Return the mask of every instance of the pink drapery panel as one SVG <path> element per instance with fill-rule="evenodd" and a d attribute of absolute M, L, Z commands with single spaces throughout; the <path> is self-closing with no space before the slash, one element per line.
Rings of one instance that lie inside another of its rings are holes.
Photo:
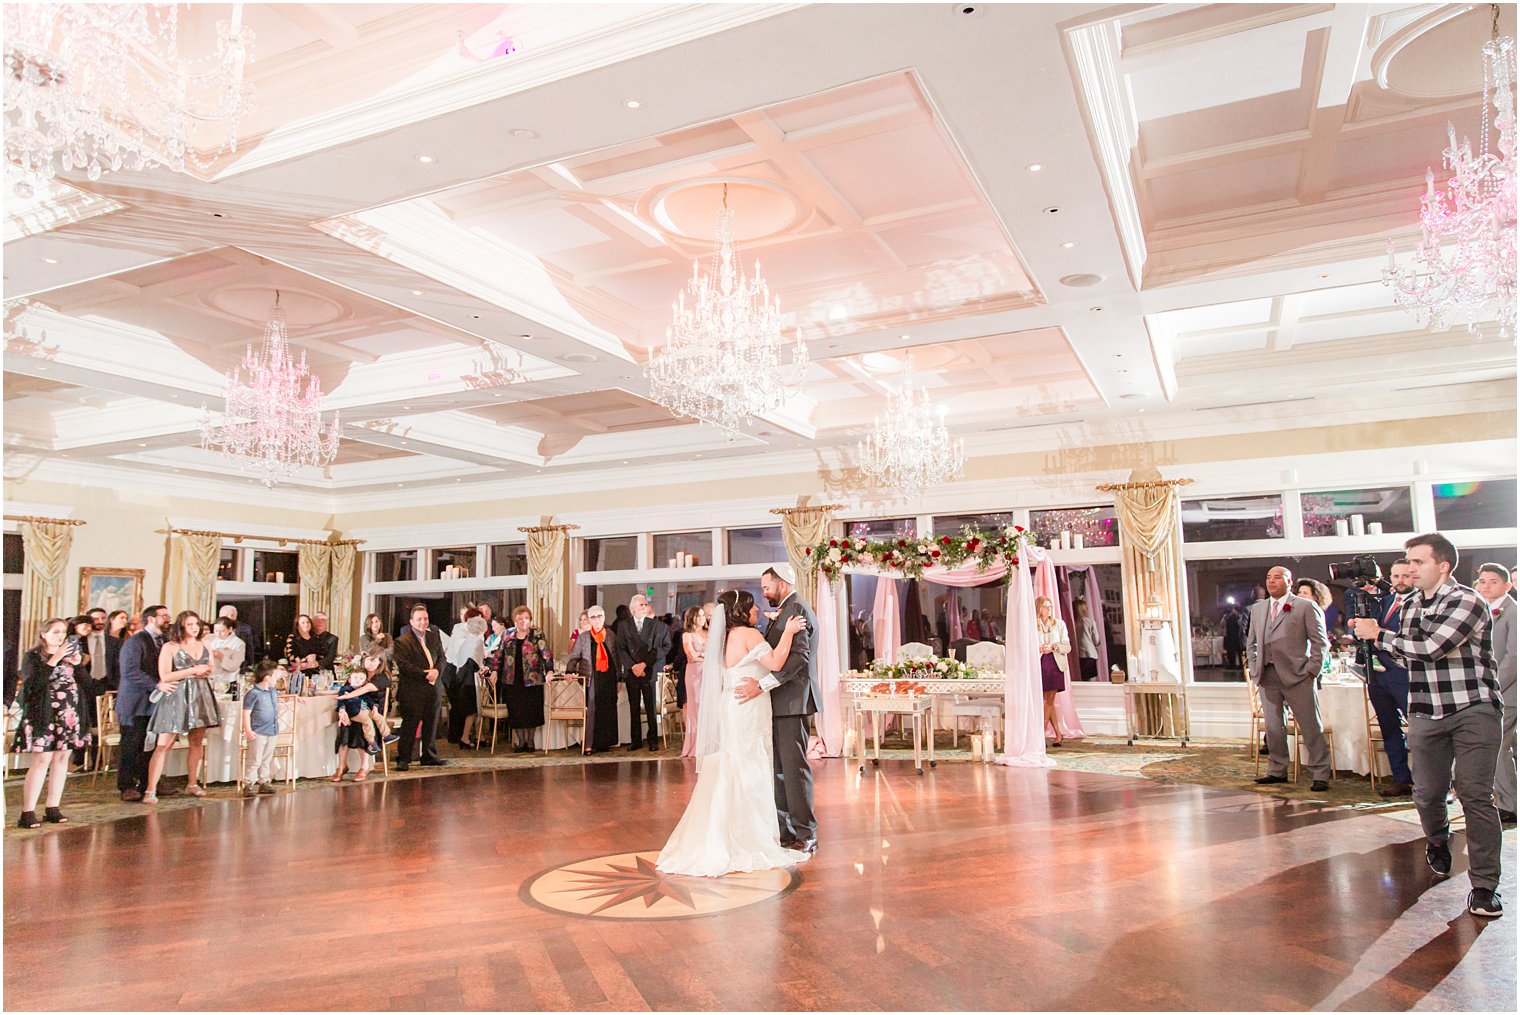
<path fill-rule="evenodd" d="M 1097 646 L 1098 672 L 1097 681 L 1108 681 L 1110 665 L 1106 646 L 1107 640 L 1107 621 L 1095 566 L 1088 566 L 1086 570 L 1085 593 L 1089 617 L 1093 619 L 1098 631 Z"/>
<path fill-rule="evenodd" d="M 930 583 L 961 588 L 977 586 L 1002 578 L 1007 572 L 1007 565 L 997 565 L 989 567 L 983 571 L 979 571 L 974 564 L 967 563 L 955 569 L 949 569 L 938 566 L 924 570 L 921 577 Z"/>
<path fill-rule="evenodd" d="M 872 612 L 874 658 L 889 663 L 896 663 L 897 650 L 901 642 L 901 615 L 897 580 L 885 574 L 878 576 Z"/>
<path fill-rule="evenodd" d="M 844 730 L 840 683 L 843 668 L 841 656 L 839 596 L 844 589 L 832 587 L 826 577 L 818 574 L 814 608 L 818 627 L 816 644 L 818 673 L 821 696 L 820 710 L 815 719 L 815 727 L 818 732 L 809 745 L 809 756 L 815 758 L 840 756 L 843 748 Z"/>
<path fill-rule="evenodd" d="M 1054 566 L 1045 547 L 1026 547 L 1026 556 L 1035 562 L 1034 589 L 1036 596 L 1047 596 L 1054 603 L 1059 602 L 1059 590 Z M 1066 689 L 1056 695 L 1055 703 L 1058 719 L 1062 722 L 1063 730 L 1058 732 L 1061 737 L 1085 737 L 1085 732 L 1082 728 L 1075 709 L 1070 689 L 1070 673 L 1066 677 Z M 1011 634 L 1007 640 L 1011 644 L 1013 640 Z M 1075 636 L 1068 629 L 1068 637 Z M 1038 677 L 1038 659 L 1035 672 Z"/>
<path fill-rule="evenodd" d="M 1005 708 L 1004 753 L 995 760 L 1000 765 L 1027 767 L 1050 767 L 1054 764 L 1046 755 L 1042 715 L 1041 686 L 1034 603 L 1034 592 L 1028 569 L 1022 566 L 1015 568 L 1008 585 L 1005 640 Z"/>
<path fill-rule="evenodd" d="M 958 588 L 952 586 L 946 596 L 946 618 L 948 642 L 953 643 L 964 638 L 964 630 L 961 620 L 961 604 Z M 945 650 L 949 651 L 948 643 Z"/>

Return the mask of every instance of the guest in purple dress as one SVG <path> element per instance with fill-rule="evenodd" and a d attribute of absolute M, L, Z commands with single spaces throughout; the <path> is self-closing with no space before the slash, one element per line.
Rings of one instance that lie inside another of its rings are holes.
<path fill-rule="evenodd" d="M 1069 636 L 1064 622 L 1054 614 L 1053 602 L 1047 597 L 1041 596 L 1036 598 L 1037 622 L 1037 634 L 1040 654 L 1044 717 L 1054 734 L 1053 748 L 1063 744 L 1060 721 L 1055 704 L 1055 695 L 1067 688 L 1068 657 L 1070 652 Z"/>
<path fill-rule="evenodd" d="M 683 615 L 683 648 L 687 662 L 685 672 L 686 699 L 683 715 L 684 738 L 680 758 L 695 757 L 697 714 L 707 637 L 707 618 L 703 606 L 690 606 Z"/>

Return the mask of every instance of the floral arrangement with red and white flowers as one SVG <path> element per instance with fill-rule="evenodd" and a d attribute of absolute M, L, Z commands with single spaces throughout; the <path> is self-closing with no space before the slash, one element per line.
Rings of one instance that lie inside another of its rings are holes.
<path fill-rule="evenodd" d="M 956 568 L 972 562 L 980 572 L 1001 564 L 1018 565 L 1021 554 L 1036 537 L 1022 526 L 1010 526 L 995 532 L 980 532 L 967 529 L 960 535 L 896 536 L 875 540 L 858 537 L 832 537 L 816 545 L 803 548 L 803 556 L 809 567 L 822 573 L 831 581 L 847 567 L 853 565 L 872 565 L 918 578 L 929 567 Z"/>
<path fill-rule="evenodd" d="M 872 663 L 870 670 L 872 676 L 894 680 L 987 679 L 990 674 L 953 658 L 929 657 L 917 659 L 906 659 L 894 664 L 878 660 Z"/>

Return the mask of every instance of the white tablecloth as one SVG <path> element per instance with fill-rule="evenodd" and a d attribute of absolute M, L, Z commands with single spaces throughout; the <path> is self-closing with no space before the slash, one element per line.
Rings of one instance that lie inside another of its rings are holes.
<path fill-rule="evenodd" d="M 1199 665 L 1222 666 L 1224 661 L 1223 637 L 1218 635 L 1195 635 L 1192 639 L 1192 648 L 1194 663 Z"/>
<path fill-rule="evenodd" d="M 1326 681 L 1319 690 L 1320 711 L 1323 724 L 1333 729 L 1335 742 L 1333 764 L 1336 771 L 1349 771 L 1365 775 L 1370 771 L 1369 745 L 1364 707 L 1365 687 L 1361 682 L 1343 684 Z"/>
<path fill-rule="evenodd" d="M 331 775 L 336 769 L 335 695 L 319 695 L 289 699 L 295 702 L 296 753 L 296 775 L 300 778 L 313 778 Z M 218 696 L 221 725 L 207 732 L 205 780 L 209 783 L 236 782 L 242 719 L 242 700 L 234 701 Z M 166 766 L 166 774 L 183 775 L 187 770 L 187 750 L 174 750 Z M 275 780 L 285 778 L 285 760 L 277 759 L 272 765 Z M 350 768 L 355 767 L 355 758 L 350 756 Z"/>

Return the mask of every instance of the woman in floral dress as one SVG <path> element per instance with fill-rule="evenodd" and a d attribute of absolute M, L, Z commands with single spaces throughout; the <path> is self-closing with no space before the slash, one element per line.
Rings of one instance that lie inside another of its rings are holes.
<path fill-rule="evenodd" d="M 543 634 L 532 626 L 532 610 L 524 604 L 512 611 L 513 627 L 506 634 L 493 656 L 487 660 L 486 675 L 494 687 L 498 698 L 507 707 L 507 721 L 514 738 L 514 753 L 532 753 L 536 728 L 544 726 L 544 684 L 554 662 Z"/>
<path fill-rule="evenodd" d="M 68 822 L 59 809 L 71 751 L 90 745 L 89 730 L 82 725 L 75 669 L 83 660 L 81 647 L 69 639 L 67 621 L 49 618 L 41 627 L 38 645 L 26 653 L 21 666 L 20 690 L 17 696 L 22 714 L 11 751 L 32 755 L 23 790 L 23 808 L 17 827 L 35 828 L 41 825 L 34 810 L 46 778 L 47 788 L 45 820 L 54 823 Z"/>

